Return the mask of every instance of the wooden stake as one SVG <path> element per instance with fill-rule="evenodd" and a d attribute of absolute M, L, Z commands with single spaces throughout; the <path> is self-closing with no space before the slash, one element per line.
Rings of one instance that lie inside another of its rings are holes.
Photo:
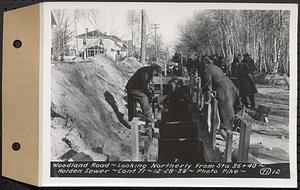
<path fill-rule="evenodd" d="M 202 109 L 201 104 L 201 92 L 200 94 L 201 86 L 201 77 L 198 77 L 198 81 L 197 92 L 197 105 L 201 107 L 199 108 Z"/>
<path fill-rule="evenodd" d="M 207 105 L 207 121 L 208 131 L 210 134 L 211 130 L 211 103 L 210 103 L 208 104 Z"/>
<path fill-rule="evenodd" d="M 217 120 L 217 115 L 218 101 L 214 98 L 212 98 L 212 104 L 211 121 L 211 129 L 210 136 L 212 144 L 212 147 L 215 148 L 216 144 L 216 138 L 217 124 L 216 126 Z"/>
<path fill-rule="evenodd" d="M 225 161 L 227 162 L 231 162 L 232 160 L 232 148 L 233 132 L 231 131 L 227 131 L 227 138 L 225 150 Z"/>
<path fill-rule="evenodd" d="M 240 129 L 240 136 L 239 143 L 238 156 L 237 161 L 240 162 L 248 162 L 248 157 L 249 147 L 250 141 L 251 127 L 245 120 L 241 120 Z"/>
<path fill-rule="evenodd" d="M 161 75 L 160 77 L 160 87 L 161 95 L 163 95 L 163 79 Z"/>
<path fill-rule="evenodd" d="M 133 125 L 131 125 L 132 129 L 132 134 L 134 138 L 134 156 L 133 161 L 140 161 L 139 148 L 139 137 L 138 126 L 138 122 L 133 122 Z M 136 118 L 133 119 L 136 120 Z"/>

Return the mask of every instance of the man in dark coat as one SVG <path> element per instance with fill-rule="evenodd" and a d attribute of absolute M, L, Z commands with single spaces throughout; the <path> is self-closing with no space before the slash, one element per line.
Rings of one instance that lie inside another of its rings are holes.
<path fill-rule="evenodd" d="M 190 55 L 187 60 L 186 67 L 189 75 L 190 77 L 192 73 L 194 68 L 194 60 L 193 60 L 191 55 Z"/>
<path fill-rule="evenodd" d="M 236 86 L 238 89 L 239 87 L 239 81 L 237 77 L 238 77 L 238 66 L 240 62 L 241 62 L 243 58 L 242 58 L 241 54 L 238 54 L 238 55 L 234 57 L 232 64 L 231 62 L 230 71 L 230 78 Z"/>
<path fill-rule="evenodd" d="M 239 63 L 237 71 L 239 83 L 239 91 L 242 102 L 247 108 L 248 106 L 248 102 L 247 97 L 249 97 L 251 103 L 251 107 L 254 108 L 255 108 L 255 99 L 254 95 L 258 92 L 255 84 L 254 77 L 254 62 L 250 56 L 249 54 L 245 54 L 244 57 L 244 58 L 241 63 Z"/>
<path fill-rule="evenodd" d="M 202 76 L 203 86 L 202 86 L 204 94 L 205 92 L 207 102 L 210 102 L 211 95 L 212 91 L 216 91 L 216 98 L 218 101 L 218 108 L 221 122 L 221 126 L 222 126 L 227 129 L 229 129 L 229 121 L 234 115 L 236 111 L 235 110 L 239 108 L 240 108 L 240 103 L 238 95 L 238 92 L 235 86 L 230 79 L 226 77 L 222 70 L 217 66 L 213 64 L 209 63 L 212 62 L 207 58 L 206 57 L 203 61 Z"/>
<path fill-rule="evenodd" d="M 145 117 L 146 121 L 152 121 L 152 116 L 151 107 L 149 103 L 149 100 L 151 100 L 153 95 L 149 88 L 150 81 L 152 80 L 155 75 L 161 74 L 162 68 L 158 65 L 154 64 L 154 65 L 143 67 L 137 70 L 135 74 L 130 78 L 126 86 L 126 90 L 128 94 L 128 108 L 131 108 L 132 104 L 136 101 L 137 102 L 141 105 L 142 110 Z M 131 118 L 129 113 L 129 121 L 133 120 L 132 119 L 132 115 Z"/>
<path fill-rule="evenodd" d="M 163 102 L 166 106 L 166 107 L 169 111 L 167 112 L 171 113 L 175 121 L 180 121 L 187 120 L 191 119 L 191 115 L 189 112 L 189 104 L 194 105 L 195 105 L 189 95 L 186 94 L 184 87 L 183 82 L 181 79 L 173 78 L 167 83 L 169 83 L 171 90 L 171 91 L 164 100 Z"/>
<path fill-rule="evenodd" d="M 241 54 L 237 54 L 239 55 L 235 56 L 231 65 L 230 72 L 231 77 L 237 77 L 237 72 L 238 64 L 242 61 L 242 57 Z"/>
<path fill-rule="evenodd" d="M 249 53 L 247 53 L 243 55 L 244 57 L 243 61 L 246 63 L 250 71 L 251 76 L 252 74 L 252 76 L 254 80 L 254 76 L 255 66 L 254 61 L 251 57 Z"/>

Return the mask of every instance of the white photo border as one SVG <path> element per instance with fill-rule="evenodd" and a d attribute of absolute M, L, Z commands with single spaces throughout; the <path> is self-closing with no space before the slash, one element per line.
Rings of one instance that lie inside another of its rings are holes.
<path fill-rule="evenodd" d="M 297 50 L 298 4 L 290 4 L 284 3 L 280 4 L 248 3 L 182 3 L 176 2 L 161 3 L 157 2 L 153 3 L 125 2 L 47 2 L 41 4 L 41 34 L 40 79 L 40 147 L 39 155 L 40 159 L 40 171 L 39 185 L 44 186 L 105 186 L 124 187 L 128 186 L 135 187 L 179 187 L 297 187 Z M 289 141 L 290 175 L 290 179 L 249 178 L 180 178 L 92 178 L 54 178 L 50 177 L 51 148 L 50 138 L 51 120 L 50 116 L 51 96 L 51 65 L 50 61 L 51 43 L 51 23 L 50 10 L 55 9 L 73 9 L 77 8 L 84 9 L 97 9 L 97 7 L 106 8 L 116 7 L 121 8 L 127 7 L 133 9 L 149 8 L 162 9 L 168 7 L 177 6 L 181 3 L 184 8 L 199 6 L 199 9 L 228 9 L 251 10 L 290 10 L 290 84 L 289 107 Z"/>

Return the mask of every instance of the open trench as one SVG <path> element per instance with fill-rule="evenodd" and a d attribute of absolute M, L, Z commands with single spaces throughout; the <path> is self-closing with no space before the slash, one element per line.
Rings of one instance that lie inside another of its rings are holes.
<path fill-rule="evenodd" d="M 209 134 L 207 130 L 206 120 L 204 112 L 200 112 L 199 108 L 194 106 L 183 100 L 179 102 L 176 102 L 176 106 L 169 108 L 165 105 L 162 105 L 163 109 L 159 115 L 161 115 L 160 120 L 156 123 L 159 129 L 158 148 L 158 162 L 220 162 L 221 158 L 221 154 L 219 150 L 212 147 L 212 142 L 210 142 Z M 172 78 L 165 77 L 162 82 L 164 85 L 156 84 L 157 93 L 161 96 L 161 91 L 165 95 L 170 94 L 170 86 L 165 82 Z M 184 96 L 191 100 L 192 98 L 189 92 L 189 83 L 186 77 L 182 79 L 185 80 L 185 85 L 183 86 Z M 159 89 L 163 86 L 163 90 Z"/>

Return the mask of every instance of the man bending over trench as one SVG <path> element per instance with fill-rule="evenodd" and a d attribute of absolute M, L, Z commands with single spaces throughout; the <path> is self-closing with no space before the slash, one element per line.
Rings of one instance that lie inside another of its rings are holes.
<path fill-rule="evenodd" d="M 126 91 L 128 94 L 128 110 L 130 110 L 135 102 L 138 102 L 141 106 L 145 119 L 146 122 L 154 122 L 154 120 L 151 108 L 149 101 L 153 99 L 153 95 L 149 88 L 150 82 L 153 78 L 153 77 L 158 75 L 161 74 L 162 70 L 160 66 L 155 64 L 153 64 L 153 65 L 140 68 L 135 73 L 129 80 L 126 86 Z M 129 121 L 131 121 L 134 115 L 129 111 Z M 135 110 L 132 111 L 135 112 Z"/>
<path fill-rule="evenodd" d="M 226 138 L 226 133 L 223 133 L 227 130 L 230 129 L 230 125 L 229 120 L 233 117 L 235 113 L 241 109 L 241 104 L 239 99 L 238 92 L 235 86 L 230 79 L 226 77 L 222 70 L 218 67 L 212 64 L 210 59 L 208 57 L 204 57 L 202 61 L 201 69 L 202 79 L 203 81 L 202 86 L 205 94 L 207 103 L 211 102 L 211 95 L 212 91 L 216 91 L 216 98 L 218 101 L 218 108 L 220 116 L 221 124 L 221 132 Z"/>

